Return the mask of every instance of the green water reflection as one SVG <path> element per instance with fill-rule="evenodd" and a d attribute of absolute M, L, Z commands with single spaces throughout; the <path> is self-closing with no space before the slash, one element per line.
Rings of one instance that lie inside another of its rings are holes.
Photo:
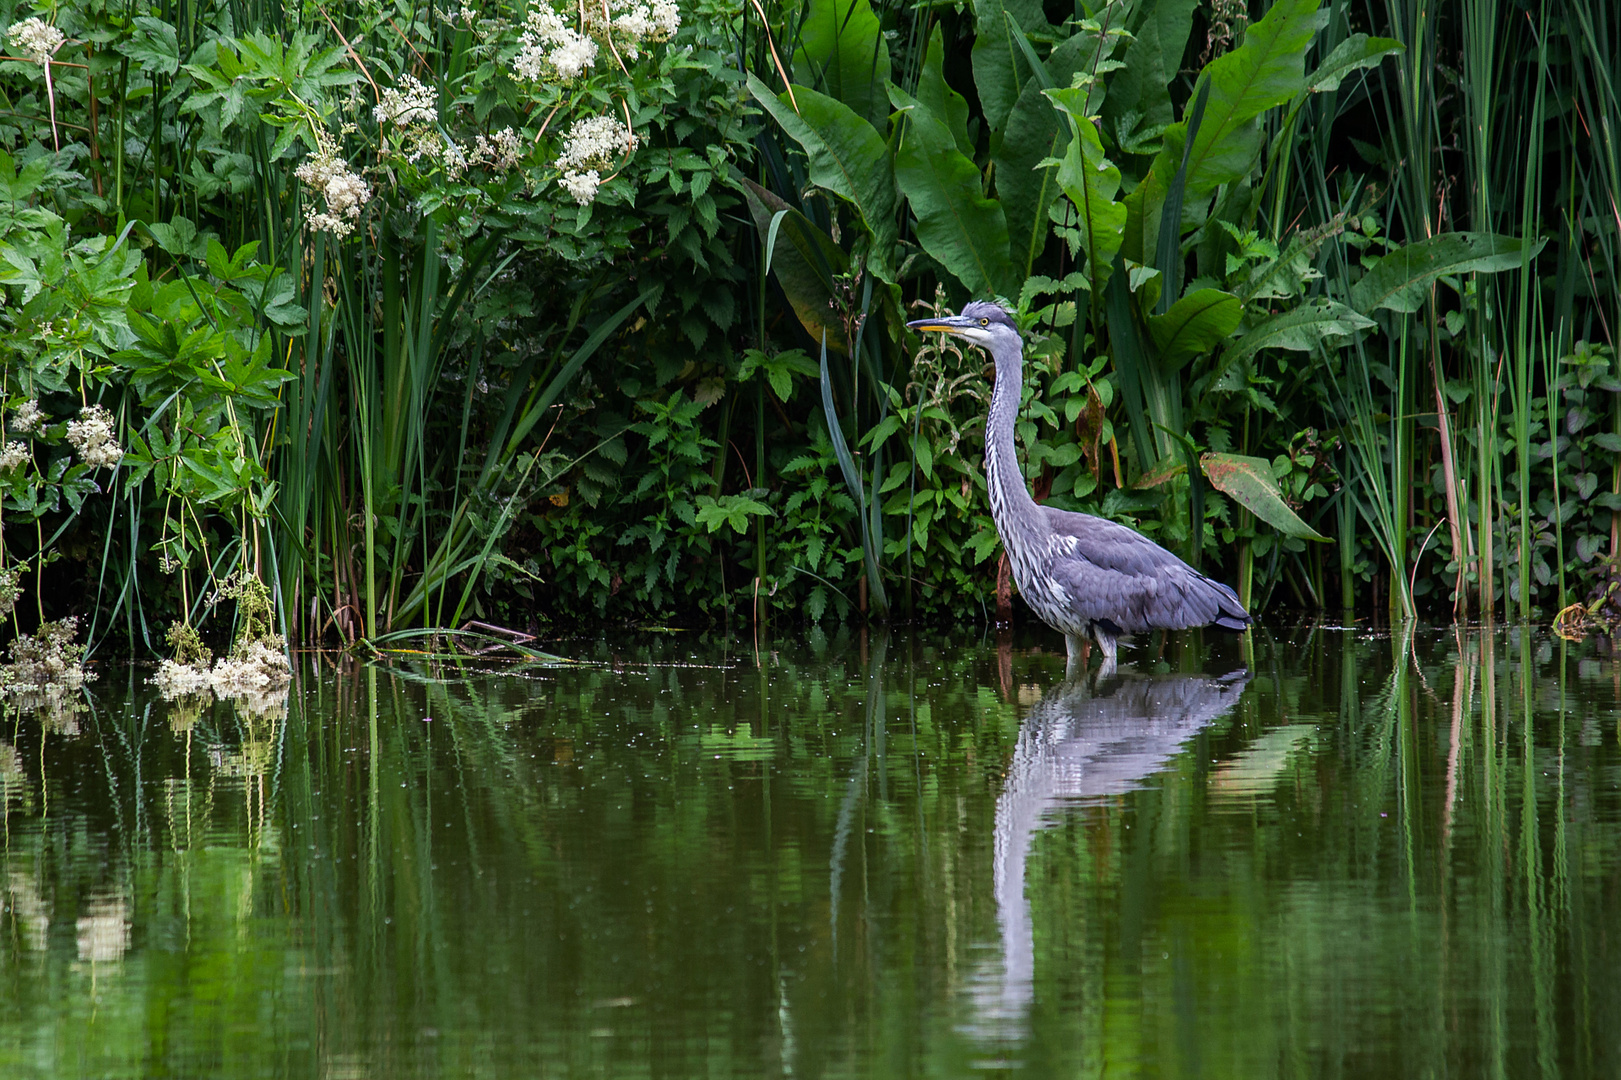
<path fill-rule="evenodd" d="M 1247 672 L 1236 640 L 1179 639 L 1107 685 L 1063 684 L 1063 648 L 899 635 L 753 643 L 689 636 L 595 647 L 590 666 L 492 673 L 310 662 L 286 700 L 164 702 L 140 684 L 146 673 L 107 669 L 79 706 L 4 716 L 0 737 L 4 841 L 0 894 L 0 1077 L 420 1077 L 953 1076 L 1382 1077 L 1611 1077 L 1621 1072 L 1621 665 L 1595 650 L 1516 632 L 1388 635 L 1309 628 L 1258 636 Z"/>

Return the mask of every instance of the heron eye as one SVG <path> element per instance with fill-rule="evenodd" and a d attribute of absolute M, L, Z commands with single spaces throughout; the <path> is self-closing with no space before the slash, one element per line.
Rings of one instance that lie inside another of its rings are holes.
<path fill-rule="evenodd" d="M 981 318 L 979 321 L 981 326 L 988 326 L 989 321 L 988 318 Z"/>

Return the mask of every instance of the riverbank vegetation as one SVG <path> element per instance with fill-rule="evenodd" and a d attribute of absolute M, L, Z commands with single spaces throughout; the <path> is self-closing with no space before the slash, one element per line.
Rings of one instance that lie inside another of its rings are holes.
<path fill-rule="evenodd" d="M 1603 0 L 1494 1 L 1140 0 L 909 5 L 880 0 L 607 0 L 582 3 L 127 4 L 0 8 L 0 335 L 4 358 L 0 442 L 0 600 L 19 661 L 41 642 L 158 655 L 241 639 L 228 593 L 255 578 L 273 598 L 274 632 L 299 645 L 388 641 L 473 619 L 538 632 L 587 623 L 993 618 L 1008 586 L 982 488 L 983 358 L 906 332 L 907 317 L 992 294 L 1016 308 L 1030 356 L 1021 435 L 1028 478 L 1042 500 L 1127 521 L 1238 588 L 1249 604 L 1529 621 L 1580 603 L 1600 621 L 1621 576 L 1621 377 L 1615 353 L 1621 244 L 1621 21 Z"/>

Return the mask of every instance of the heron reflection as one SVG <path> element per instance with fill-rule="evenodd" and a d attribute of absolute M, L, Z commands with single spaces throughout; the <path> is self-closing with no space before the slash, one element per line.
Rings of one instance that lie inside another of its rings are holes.
<path fill-rule="evenodd" d="M 1034 937 L 1024 880 L 1027 857 L 1036 832 L 1054 822 L 1054 812 L 1071 802 L 1133 791 L 1177 754 L 1188 740 L 1236 704 L 1251 675 L 1243 669 L 1221 676 L 1120 674 L 1099 678 L 1095 688 L 1076 678 L 1055 686 L 1034 705 L 1023 722 L 995 815 L 993 879 L 1001 938 L 1001 961 L 985 972 L 972 991 L 976 1015 L 989 1034 L 1017 1034 L 1033 995 Z"/>

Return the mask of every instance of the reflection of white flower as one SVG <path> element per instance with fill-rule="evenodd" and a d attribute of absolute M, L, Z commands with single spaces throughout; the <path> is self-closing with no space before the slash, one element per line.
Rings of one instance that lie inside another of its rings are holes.
<path fill-rule="evenodd" d="M 6 444 L 0 451 L 0 473 L 12 471 L 22 465 L 30 459 L 29 446 L 21 441 L 14 440 Z"/>
<path fill-rule="evenodd" d="M 65 35 L 59 30 L 36 17 L 12 24 L 7 35 L 11 47 L 34 62 L 43 65 L 47 64 L 66 41 Z"/>
<path fill-rule="evenodd" d="M 79 419 L 68 423 L 66 432 L 68 440 L 74 446 L 83 462 L 93 468 L 102 467 L 110 468 L 117 465 L 123 454 L 113 435 L 113 418 L 106 408 L 98 404 L 84 407 L 81 411 Z"/>
<path fill-rule="evenodd" d="M 85 914 L 76 921 L 78 953 L 81 960 L 96 963 L 114 962 L 122 958 L 130 945 L 130 922 L 124 900 L 120 896 L 91 901 Z"/>
<path fill-rule="evenodd" d="M 350 172 L 346 163 L 340 160 L 331 151 L 323 151 L 304 162 L 295 172 L 296 177 L 324 199 L 327 210 L 319 212 L 313 204 L 306 208 L 306 218 L 311 228 L 329 231 L 341 238 L 351 233 L 359 219 L 361 210 L 372 194 L 370 187 L 358 174 Z"/>
<path fill-rule="evenodd" d="M 600 184 L 599 173 L 593 169 L 582 172 L 565 172 L 559 182 L 580 205 L 586 205 L 592 202 Z"/>
<path fill-rule="evenodd" d="M 432 125 L 437 122 L 438 116 L 436 105 L 437 99 L 434 91 L 409 74 L 400 77 L 396 88 L 382 90 L 381 101 L 373 110 L 374 116 L 379 124 L 388 123 L 403 127 L 418 124 Z"/>
<path fill-rule="evenodd" d="M 39 432 L 44 427 L 45 415 L 39 405 L 37 399 L 31 399 L 22 403 L 17 409 L 12 424 L 13 431 L 18 434 L 29 434 Z"/>

